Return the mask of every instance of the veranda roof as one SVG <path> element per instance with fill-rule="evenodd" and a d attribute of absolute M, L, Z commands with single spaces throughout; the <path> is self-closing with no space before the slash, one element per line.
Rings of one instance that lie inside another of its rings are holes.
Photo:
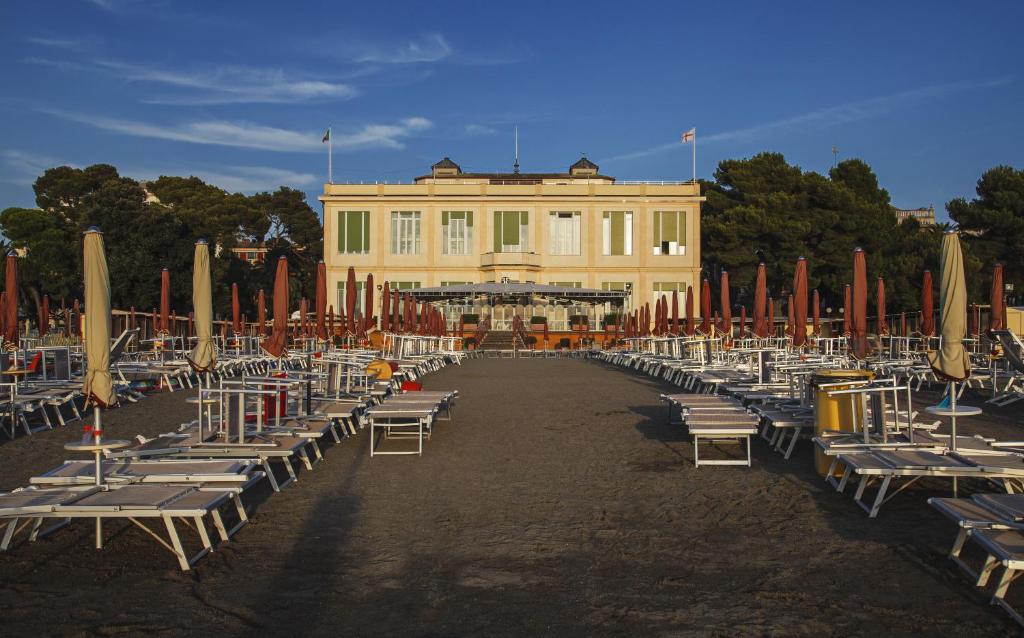
<path fill-rule="evenodd" d="M 595 303 L 615 302 L 620 304 L 630 293 L 625 291 L 592 289 L 529 283 L 481 283 L 400 290 L 402 294 L 408 293 L 418 301 L 437 301 L 483 297 L 538 297 Z"/>

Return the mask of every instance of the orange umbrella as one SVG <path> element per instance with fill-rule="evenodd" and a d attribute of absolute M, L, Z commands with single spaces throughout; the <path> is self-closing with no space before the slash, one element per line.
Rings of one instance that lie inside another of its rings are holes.
<path fill-rule="evenodd" d="M 48 333 L 49 327 L 49 296 L 44 294 L 39 309 L 39 337 L 42 338 Z"/>
<path fill-rule="evenodd" d="M 162 333 L 169 334 L 170 308 L 170 291 L 169 270 L 164 267 L 161 272 L 160 307 L 160 322 L 157 330 Z"/>
<path fill-rule="evenodd" d="M 808 286 L 808 278 L 807 263 L 805 257 L 800 257 L 797 261 L 794 275 L 793 292 L 793 315 L 792 326 L 793 344 L 797 347 L 803 346 L 807 340 L 806 324 L 807 320 Z M 815 302 L 815 316 L 817 313 L 817 302 Z"/>
<path fill-rule="evenodd" d="M 721 280 L 720 301 L 722 317 L 721 322 L 721 327 L 722 331 L 725 335 L 726 340 L 731 340 L 732 336 L 732 322 L 731 307 L 729 287 L 729 277 L 727 272 L 723 270 L 721 274 Z"/>
<path fill-rule="evenodd" d="M 390 327 L 393 332 L 398 332 L 401 330 L 400 297 L 396 291 L 393 298 L 392 307 L 392 318 Z"/>
<path fill-rule="evenodd" d="M 673 289 L 672 296 L 672 334 L 679 335 L 679 308 L 678 291 Z"/>
<path fill-rule="evenodd" d="M 4 310 L 3 341 L 15 347 L 19 347 L 18 324 L 18 286 L 17 255 L 9 254 L 6 258 L 5 282 L 6 300 Z"/>
<path fill-rule="evenodd" d="M 240 304 L 237 283 L 233 283 L 231 291 L 231 309 L 232 317 L 231 330 L 234 335 L 240 335 L 242 331 L 240 312 Z"/>
<path fill-rule="evenodd" d="M 708 280 L 704 279 L 701 292 L 700 305 L 701 316 L 702 320 L 700 330 L 702 334 L 707 335 L 711 334 L 712 330 L 711 325 L 711 297 L 710 284 Z"/>
<path fill-rule="evenodd" d="M 327 293 L 326 274 L 326 266 L 324 261 L 320 260 L 318 263 L 315 284 L 315 303 L 316 325 L 316 335 L 318 339 L 323 340 L 328 338 L 326 319 Z"/>
<path fill-rule="evenodd" d="M 1003 264 L 996 264 L 993 271 L 993 277 L 990 292 L 990 305 L 991 303 L 989 326 L 989 331 L 1001 330 L 1005 329 L 1004 316 L 1005 315 L 1003 289 Z"/>
<path fill-rule="evenodd" d="M 640 330 L 640 336 L 650 336 L 650 304 L 646 302 L 643 308 Z"/>
<path fill-rule="evenodd" d="M 365 288 L 365 302 L 364 306 L 365 312 L 365 318 L 363 327 L 364 331 L 369 329 L 375 325 L 373 297 L 374 279 L 372 273 L 368 273 Z"/>
<path fill-rule="evenodd" d="M 273 291 L 273 329 L 271 335 L 262 342 L 262 347 L 274 357 L 279 357 L 285 354 L 287 343 L 289 293 L 288 278 L 288 263 L 286 257 L 280 256 L 278 260 Z"/>
<path fill-rule="evenodd" d="M 769 331 L 765 318 L 765 311 L 768 298 L 767 294 L 766 267 L 765 263 L 759 263 L 757 271 L 753 311 L 753 332 L 756 337 L 761 338 L 768 337 Z"/>
<path fill-rule="evenodd" d="M 746 323 L 747 315 L 745 306 L 740 306 L 740 313 L 739 325 L 738 338 L 743 340 L 746 336 Z"/>
<path fill-rule="evenodd" d="M 354 334 L 356 330 L 355 315 L 357 300 L 357 288 L 355 269 L 351 265 L 348 269 L 346 285 L 345 311 L 346 315 L 348 333 Z"/>
<path fill-rule="evenodd" d="M 876 297 L 877 313 L 876 332 L 880 337 L 889 334 L 886 317 L 886 311 L 885 288 L 884 279 L 880 276 L 877 281 L 877 290 Z"/>
<path fill-rule="evenodd" d="M 849 337 L 852 333 L 851 323 L 852 303 L 852 292 L 850 284 L 845 284 L 844 289 L 844 304 L 843 327 L 843 335 Z"/>
<path fill-rule="evenodd" d="M 694 303 L 692 286 L 687 285 L 685 311 L 686 317 L 686 336 L 693 336 L 695 332 Z"/>
<path fill-rule="evenodd" d="M 816 288 L 813 292 L 812 323 L 812 334 L 816 336 L 820 336 L 820 299 L 818 290 Z"/>
<path fill-rule="evenodd" d="M 923 274 L 921 303 L 922 305 L 922 311 L 920 330 L 923 336 L 930 337 L 934 335 L 934 316 L 932 276 L 930 270 L 925 270 Z"/>
<path fill-rule="evenodd" d="M 300 300 L 300 319 L 299 324 L 300 334 L 304 337 L 309 336 L 308 313 L 308 301 L 304 296 Z"/>
<path fill-rule="evenodd" d="M 866 358 L 867 350 L 867 319 L 866 315 L 867 307 L 867 277 L 866 256 L 862 248 L 856 248 L 854 252 L 853 279 L 853 311 L 852 315 L 853 347 L 853 355 L 860 359 Z"/>
<path fill-rule="evenodd" d="M 264 291 L 261 287 L 258 292 L 257 303 L 257 322 L 259 326 L 258 331 L 258 335 L 262 337 L 266 334 L 266 323 L 265 308 L 266 304 Z"/>
<path fill-rule="evenodd" d="M 391 299 L 389 282 L 385 281 L 382 292 L 382 307 L 380 315 L 381 327 L 382 332 L 390 330 L 390 303 Z"/>

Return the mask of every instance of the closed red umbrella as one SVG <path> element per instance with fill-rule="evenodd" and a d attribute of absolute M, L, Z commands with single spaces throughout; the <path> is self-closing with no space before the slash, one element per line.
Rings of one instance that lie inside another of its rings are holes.
<path fill-rule="evenodd" d="M 327 340 L 328 334 L 326 320 L 327 294 L 327 278 L 325 261 L 321 260 L 318 263 L 315 282 L 315 300 L 316 334 L 317 338 L 321 340 Z"/>
<path fill-rule="evenodd" d="M 805 257 L 800 257 L 797 261 L 794 275 L 793 294 L 793 317 L 792 324 L 793 344 L 797 347 L 803 346 L 807 340 L 807 333 L 806 329 L 807 317 L 808 289 L 808 278 L 807 263 Z"/>
<path fill-rule="evenodd" d="M 266 319 L 265 308 L 266 304 L 264 291 L 261 287 L 258 292 L 257 303 L 257 322 L 259 326 L 257 336 L 263 337 L 266 333 Z"/>
<path fill-rule="evenodd" d="M 374 282 L 373 273 L 368 273 L 365 288 L 365 299 L 364 310 L 365 308 L 364 330 L 368 330 L 376 325 L 373 299 L 374 293 Z"/>
<path fill-rule="evenodd" d="M 730 285 L 728 273 L 723 270 L 721 274 L 721 279 L 720 283 L 721 329 L 724 334 L 727 341 L 732 339 L 732 314 L 729 286 Z"/>
<path fill-rule="evenodd" d="M 49 328 L 49 296 L 44 294 L 39 309 L 39 334 L 40 340 L 47 335 Z"/>
<path fill-rule="evenodd" d="M 673 289 L 672 296 L 672 334 L 679 335 L 679 306 L 678 291 Z"/>
<path fill-rule="evenodd" d="M 650 304 L 646 302 L 643 308 L 640 330 L 640 336 L 645 337 L 650 335 Z"/>
<path fill-rule="evenodd" d="M 169 334 L 170 292 L 169 269 L 163 268 L 161 272 L 160 305 L 160 320 L 158 328 L 158 333 Z"/>
<path fill-rule="evenodd" d="M 18 322 L 18 286 L 17 255 L 10 254 L 6 256 L 5 291 L 7 296 L 4 311 L 3 341 L 15 348 L 19 347 Z"/>
<path fill-rule="evenodd" d="M 853 281 L 853 310 L 851 319 L 852 325 L 853 353 L 856 358 L 863 359 L 867 353 L 867 278 L 866 255 L 862 249 L 858 248 L 854 250 Z"/>
<path fill-rule="evenodd" d="M 685 309 L 686 331 L 686 336 L 694 336 L 695 331 L 694 303 L 692 286 L 687 285 Z"/>
<path fill-rule="evenodd" d="M 764 338 L 768 336 L 769 332 L 765 316 L 766 306 L 768 302 L 766 274 L 766 264 L 760 263 L 757 270 L 753 311 L 753 332 L 756 337 L 760 338 Z"/>
<path fill-rule="evenodd" d="M 711 334 L 712 330 L 711 321 L 711 295 L 710 284 L 708 280 L 704 279 L 702 285 L 700 304 L 700 311 L 702 320 L 700 330 L 702 334 L 707 335 Z"/>
<path fill-rule="evenodd" d="M 242 332 L 239 293 L 237 283 L 232 283 L 231 294 L 231 311 L 232 317 L 231 330 L 234 335 L 241 335 Z"/>
<path fill-rule="evenodd" d="M 812 309 L 812 335 L 817 336 L 821 335 L 820 324 L 820 306 L 821 304 L 818 290 L 816 288 L 813 292 Z"/>
<path fill-rule="evenodd" d="M 745 306 L 741 306 L 740 311 L 740 315 L 738 337 L 740 339 L 746 338 L 746 323 L 747 315 Z"/>
<path fill-rule="evenodd" d="M 279 357 L 285 354 L 287 343 L 289 293 L 288 286 L 288 263 L 286 257 L 282 256 L 278 259 L 273 292 L 273 328 L 270 336 L 262 342 L 262 347 L 275 357 Z"/>
<path fill-rule="evenodd" d="M 380 317 L 382 331 L 388 331 L 391 329 L 390 324 L 390 315 L 391 311 L 390 306 L 390 286 L 388 281 L 385 281 L 382 291 L 382 303 Z"/>
<path fill-rule="evenodd" d="M 394 295 L 392 305 L 392 317 L 390 329 L 394 332 L 400 332 L 401 328 L 401 314 L 400 303 L 401 299 L 397 292 Z"/>
<path fill-rule="evenodd" d="M 347 273 L 346 287 L 345 310 L 347 322 L 347 330 L 350 334 L 354 334 L 356 330 L 355 315 L 357 300 L 357 287 L 356 276 L 354 268 L 350 266 Z"/>
<path fill-rule="evenodd" d="M 993 275 L 990 293 L 990 301 L 991 307 L 990 311 L 989 330 L 992 331 L 1005 329 L 1004 315 L 1005 315 L 1004 303 L 1003 264 L 996 264 L 993 271 Z"/>
<path fill-rule="evenodd" d="M 406 293 L 406 300 L 408 317 L 406 333 L 414 334 L 418 331 L 416 306 L 414 301 L 410 294 Z"/>
<path fill-rule="evenodd" d="M 0 340 L 2 340 L 6 327 L 7 318 L 6 313 L 6 306 L 7 292 L 0 292 Z"/>
<path fill-rule="evenodd" d="M 877 311 L 876 332 L 879 336 L 883 336 L 889 334 L 886 317 L 886 311 L 885 288 L 884 279 L 880 276 L 877 281 L 876 303 Z"/>
<path fill-rule="evenodd" d="M 850 284 L 844 284 L 843 327 L 843 335 L 849 338 L 852 334 L 852 329 L 851 325 L 852 315 L 852 292 Z"/>
<path fill-rule="evenodd" d="M 932 275 L 928 269 L 923 272 L 921 302 L 922 306 L 921 313 L 922 313 L 921 320 L 920 331 L 924 337 L 930 337 L 934 335 L 934 312 Z"/>
<path fill-rule="evenodd" d="M 424 302 L 421 306 L 420 323 L 420 330 L 421 334 L 428 334 L 428 329 L 429 313 L 430 305 Z"/>

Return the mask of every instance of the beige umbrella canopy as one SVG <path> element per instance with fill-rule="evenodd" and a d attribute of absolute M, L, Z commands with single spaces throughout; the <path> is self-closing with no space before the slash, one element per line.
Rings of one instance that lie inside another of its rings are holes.
<path fill-rule="evenodd" d="M 941 378 L 951 381 L 962 381 L 970 376 L 970 365 L 962 342 L 965 336 L 967 297 L 962 253 L 957 232 L 949 231 L 943 237 L 941 253 L 941 271 L 939 287 L 940 297 L 940 327 L 941 345 L 940 350 L 928 353 L 928 360 L 934 372 Z"/>
<path fill-rule="evenodd" d="M 206 372 L 211 370 L 215 367 L 216 359 L 216 351 L 213 338 L 212 290 L 208 244 L 205 240 L 200 240 L 195 243 L 193 275 L 193 300 L 195 329 L 197 337 L 197 343 L 189 361 L 193 368 L 199 372 Z"/>
<path fill-rule="evenodd" d="M 94 227 L 85 232 L 83 264 L 86 312 L 85 339 L 86 370 L 83 380 L 83 392 L 88 403 L 102 408 L 118 403 L 109 369 L 110 359 L 111 316 L 109 275 L 102 233 Z M 93 432 L 98 437 L 100 432 Z"/>

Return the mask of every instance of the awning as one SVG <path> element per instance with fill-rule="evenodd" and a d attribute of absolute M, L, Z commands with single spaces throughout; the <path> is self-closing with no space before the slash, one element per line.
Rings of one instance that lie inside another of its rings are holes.
<path fill-rule="evenodd" d="M 409 294 L 418 301 L 437 301 L 471 299 L 482 297 L 501 298 L 518 298 L 539 297 L 548 299 L 585 302 L 590 303 L 622 303 L 630 293 L 625 291 L 593 289 L 528 283 L 482 283 L 398 290 L 399 294 Z"/>

